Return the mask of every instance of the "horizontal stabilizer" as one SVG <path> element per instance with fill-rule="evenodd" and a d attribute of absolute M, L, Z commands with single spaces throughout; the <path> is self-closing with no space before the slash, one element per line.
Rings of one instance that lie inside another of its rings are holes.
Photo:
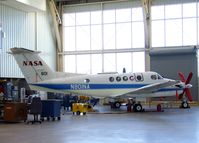
<path fill-rule="evenodd" d="M 13 54 L 19 54 L 30 53 L 34 54 L 33 53 L 37 54 L 41 52 L 37 51 L 35 51 L 23 48 L 15 48 L 17 47 L 9 49 L 12 51 L 8 53 Z"/>

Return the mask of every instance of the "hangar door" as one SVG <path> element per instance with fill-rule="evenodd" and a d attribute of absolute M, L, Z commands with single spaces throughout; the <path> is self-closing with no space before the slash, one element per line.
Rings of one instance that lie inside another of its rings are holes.
<path fill-rule="evenodd" d="M 196 47 L 182 47 L 178 48 L 162 48 L 152 49 L 150 52 L 151 71 L 155 71 L 162 75 L 162 76 L 170 78 L 179 80 L 178 73 L 179 72 L 181 71 L 185 76 L 185 78 L 187 78 L 189 73 L 192 72 L 193 72 L 193 76 L 191 82 L 191 83 L 193 86 L 191 89 L 191 93 L 194 101 L 199 101 L 198 94 L 198 69 L 197 55 L 197 51 Z"/>

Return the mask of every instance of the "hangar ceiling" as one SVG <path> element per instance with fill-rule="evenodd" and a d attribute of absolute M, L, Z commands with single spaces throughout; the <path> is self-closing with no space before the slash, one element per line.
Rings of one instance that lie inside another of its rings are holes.
<path fill-rule="evenodd" d="M 33 0 L 35 1 L 27 0 L 0 0 L 0 2 L 8 6 L 24 11 L 29 12 L 38 12 L 45 11 L 46 9 L 46 1 L 44 0 Z"/>
<path fill-rule="evenodd" d="M 74 4 L 87 3 L 99 2 L 108 1 L 118 1 L 116 0 L 55 0 L 55 2 L 63 2 L 61 3 L 67 5 Z"/>

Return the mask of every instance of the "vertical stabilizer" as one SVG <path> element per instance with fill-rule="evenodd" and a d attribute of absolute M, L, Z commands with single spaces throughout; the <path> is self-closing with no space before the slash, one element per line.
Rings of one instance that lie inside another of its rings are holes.
<path fill-rule="evenodd" d="M 45 80 L 47 80 L 55 78 L 55 74 L 49 67 L 40 57 L 38 54 L 41 52 L 39 52 L 30 50 L 22 48 L 11 48 L 11 53 L 9 54 L 12 54 L 17 62 L 20 68 L 28 83 L 32 83 L 39 82 Z"/>

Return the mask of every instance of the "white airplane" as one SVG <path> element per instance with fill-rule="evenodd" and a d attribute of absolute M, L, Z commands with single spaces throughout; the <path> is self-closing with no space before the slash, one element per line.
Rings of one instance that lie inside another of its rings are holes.
<path fill-rule="evenodd" d="M 193 74 L 191 72 L 186 81 L 182 73 L 179 74 L 181 81 L 164 78 L 156 72 L 128 73 L 124 73 L 120 74 L 116 73 L 108 73 L 92 75 L 57 72 L 52 71 L 49 67 L 38 55 L 40 52 L 30 50 L 22 48 L 11 48 L 9 53 L 13 55 L 19 66 L 29 85 L 32 90 L 43 91 L 68 94 L 69 93 L 80 95 L 84 95 L 101 98 L 136 98 L 140 97 L 145 98 L 154 97 L 158 97 L 179 96 L 180 100 L 184 97 L 184 93 L 186 93 L 188 100 L 192 102 L 192 98 L 189 90 L 192 86 L 190 83 Z M 133 107 L 134 111 L 142 111 L 142 106 L 139 101 L 134 103 Z M 188 102 L 183 100 L 182 105 L 184 108 L 188 107 Z M 116 106 L 120 106 L 117 101 L 115 103 Z"/>

